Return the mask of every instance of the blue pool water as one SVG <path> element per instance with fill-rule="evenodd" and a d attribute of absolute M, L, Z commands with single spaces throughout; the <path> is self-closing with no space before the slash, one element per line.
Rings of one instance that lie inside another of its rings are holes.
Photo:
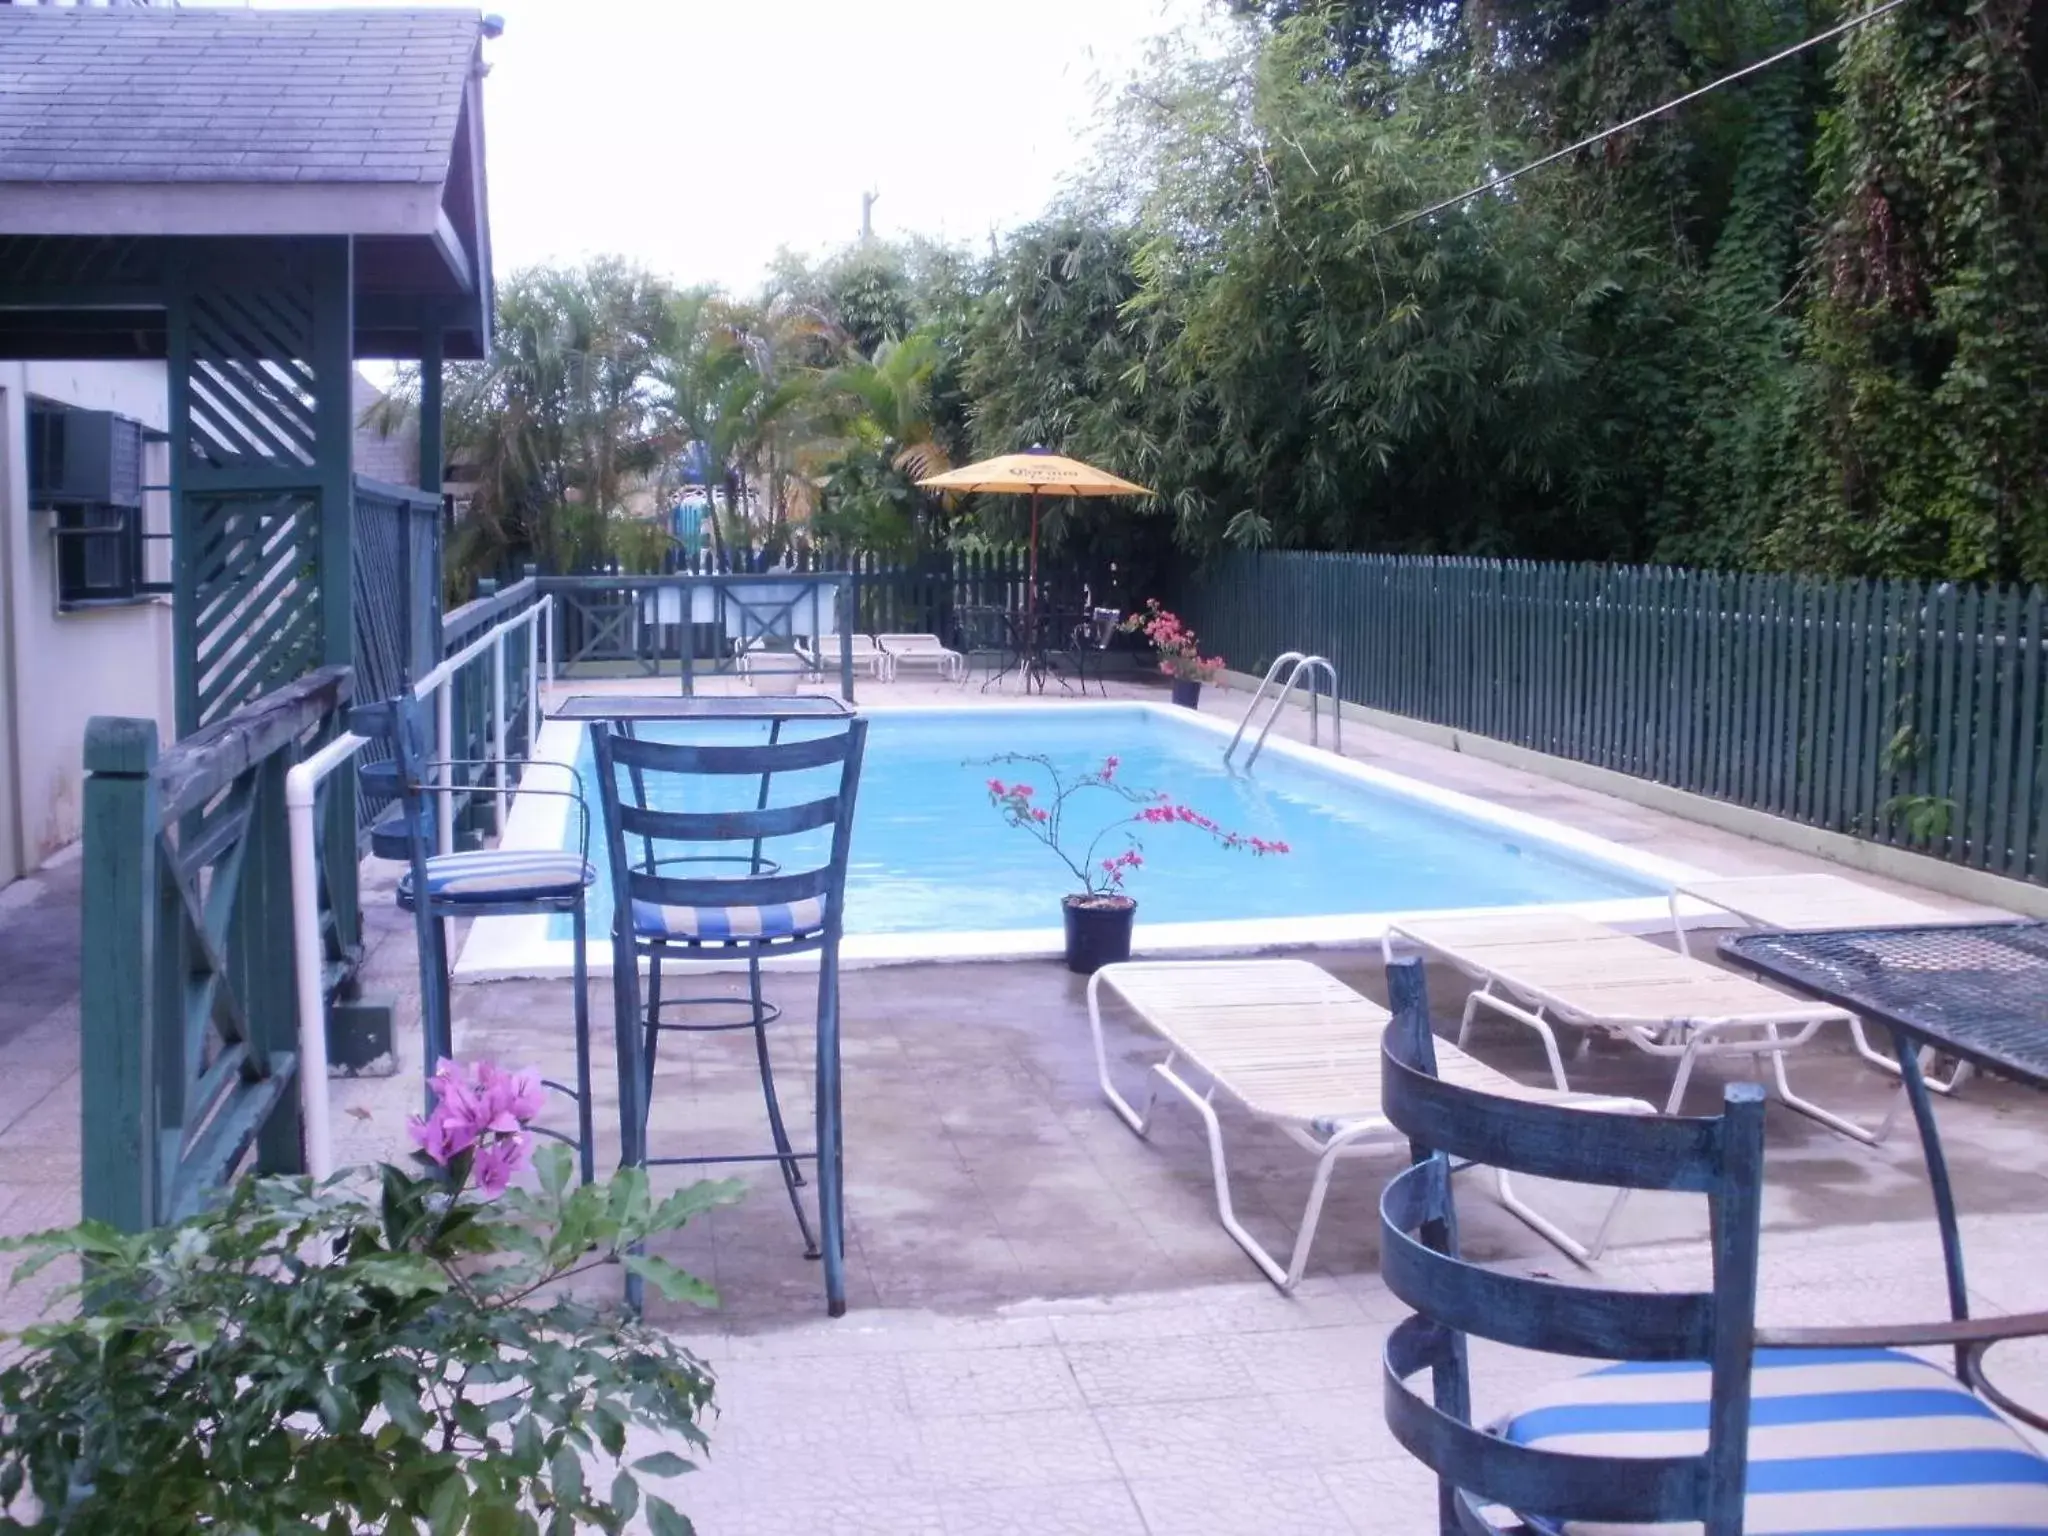
<path fill-rule="evenodd" d="M 1004 823 L 988 800 L 987 779 L 1033 782 L 1042 800 L 1051 786 L 1036 765 L 989 763 L 1003 752 L 1043 753 L 1069 776 L 1089 772 L 1114 752 L 1120 782 L 1166 792 L 1231 830 L 1289 844 L 1291 853 L 1264 857 L 1226 849 L 1193 828 L 1140 827 L 1144 864 L 1127 885 L 1148 925 L 1597 900 L 1662 892 L 1641 875 L 1435 808 L 1275 751 L 1264 754 L 1249 777 L 1224 768 L 1218 736 L 1160 711 L 1132 710 L 884 713 L 871 718 L 848 880 L 847 931 L 852 934 L 997 931 L 1056 927 L 1059 897 L 1076 887 L 1072 875 L 1043 845 Z M 689 802 L 655 800 L 665 809 L 715 810 L 753 805 L 759 781 L 668 780 Z M 593 935 L 609 931 L 611 899 L 587 735 L 579 763 L 593 803 L 592 860 L 600 869 L 589 907 Z M 701 742 L 763 740 L 765 726 L 663 724 L 639 728 L 644 736 Z M 1090 835 L 1131 808 L 1102 791 L 1086 790 L 1069 803 L 1068 826 Z M 776 780 L 774 804 L 829 794 L 830 769 Z M 803 839 L 768 850 L 794 868 Z M 1100 846 L 1098 858 L 1126 846 L 1114 832 Z M 557 917 L 553 936 L 568 937 L 568 918 Z"/>

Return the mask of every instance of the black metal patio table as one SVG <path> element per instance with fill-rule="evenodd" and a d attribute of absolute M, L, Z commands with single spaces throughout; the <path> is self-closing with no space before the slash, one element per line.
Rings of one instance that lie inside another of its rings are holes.
<path fill-rule="evenodd" d="M 1720 952 L 1737 965 L 1884 1025 L 1892 1034 L 1902 1080 L 1922 1140 L 1942 1240 L 1952 1319 L 1960 1323 L 1969 1316 L 1956 1207 L 1920 1057 L 1924 1047 L 2035 1088 L 2048 1088 L 2048 923 L 2006 922 L 1991 924 L 1751 933 L 1721 939 Z M 1973 1373 L 1958 1342 L 1958 1371 L 1968 1379 Z"/>
<path fill-rule="evenodd" d="M 1085 679 L 1074 648 L 1073 635 L 1089 617 L 1070 611 L 1041 607 L 1030 620 L 1021 612 L 996 608 L 971 608 L 961 610 L 964 622 L 975 627 L 972 632 L 981 638 L 995 637 L 1000 663 L 983 682 L 983 693 L 1013 671 L 1022 672 L 1027 692 L 1034 682 L 1042 694 L 1048 676 L 1059 683 L 1064 691 L 1073 691 L 1060 659 L 1063 655 L 1074 662 L 1074 674 Z"/>

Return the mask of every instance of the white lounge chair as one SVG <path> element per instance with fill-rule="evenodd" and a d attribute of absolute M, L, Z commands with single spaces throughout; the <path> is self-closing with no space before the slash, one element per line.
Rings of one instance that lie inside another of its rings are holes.
<path fill-rule="evenodd" d="M 1889 1131 L 1892 1116 L 1870 1129 L 1794 1094 L 1787 1078 L 1784 1055 L 1807 1044 L 1827 1024 L 1851 1025 L 1854 1016 L 1840 1007 L 1795 998 L 1704 961 L 1570 914 L 1536 911 L 1402 919 L 1388 925 L 1382 946 L 1391 958 L 1396 941 L 1406 939 L 1482 983 L 1466 1000 L 1458 1040 L 1465 1044 L 1476 1012 L 1483 1007 L 1535 1029 L 1558 1082 L 1565 1081 L 1555 1024 L 1601 1031 L 1678 1064 L 1665 1112 L 1676 1113 L 1696 1062 L 1706 1056 L 1768 1057 L 1779 1097 L 1788 1106 L 1855 1140 L 1874 1144 Z"/>
<path fill-rule="evenodd" d="M 930 634 L 878 634 L 875 641 L 893 657 L 893 664 L 936 665 L 942 679 L 964 680 L 966 673 L 966 660 L 960 653 L 944 646 L 937 635 Z"/>
<path fill-rule="evenodd" d="M 755 636 L 735 643 L 735 669 L 740 678 L 751 679 L 762 676 L 793 676 L 809 678 L 815 675 L 815 661 L 794 642 L 789 648 L 773 643 L 775 637 Z"/>
<path fill-rule="evenodd" d="M 1887 892 L 1829 873 L 1799 873 L 1764 876 L 1700 879 L 1674 887 L 1670 896 L 1673 930 L 1682 953 L 1692 953 L 1680 912 L 1681 898 L 1692 898 L 1734 915 L 1753 928 L 1776 931 L 1820 931 L 1933 926 L 1984 920 L 1981 913 L 1953 911 Z M 1856 1050 L 1865 1060 L 1896 1077 L 1899 1070 L 1895 1059 L 1870 1045 L 1861 1018 L 1852 1018 L 1851 1029 Z M 1970 1066 L 1958 1061 L 1946 1079 L 1927 1078 L 1927 1086 L 1937 1093 L 1952 1093 L 1968 1079 Z"/>
<path fill-rule="evenodd" d="M 1142 1110 L 1131 1105 L 1111 1080 L 1102 1017 L 1104 991 L 1122 1000 L 1166 1044 L 1169 1054 L 1150 1071 L 1195 1108 L 1207 1131 L 1218 1214 L 1224 1228 L 1278 1288 L 1292 1289 L 1304 1273 L 1335 1164 L 1341 1157 L 1406 1147 L 1380 1109 L 1381 1042 L 1388 1012 L 1309 962 L 1296 960 L 1113 963 L 1094 973 L 1088 988 L 1090 1020 L 1101 1090 L 1120 1117 L 1143 1138 L 1158 1097 L 1154 1085 Z M 1219 1091 L 1277 1127 L 1317 1158 L 1314 1180 L 1289 1261 L 1284 1267 L 1240 1223 L 1233 1209 L 1223 1131 L 1210 1099 Z M 1653 1107 L 1639 1101 L 1567 1091 L 1523 1085 L 1447 1044 L 1438 1045 L 1438 1072 L 1449 1082 L 1509 1097 L 1627 1113 L 1654 1113 Z M 1498 1196 L 1505 1207 L 1576 1260 L 1590 1261 L 1604 1249 L 1621 1200 L 1614 1200 L 1590 1244 L 1573 1238 L 1516 1196 L 1506 1174 L 1496 1171 Z"/>
<path fill-rule="evenodd" d="M 879 645 L 876 637 L 856 632 L 849 637 L 852 662 L 856 671 L 880 681 L 892 681 L 895 675 L 895 657 Z M 803 658 L 816 676 L 825 677 L 837 674 L 841 657 L 839 638 L 835 633 L 820 638 L 816 644 L 800 638 L 796 643 L 796 654 Z"/>

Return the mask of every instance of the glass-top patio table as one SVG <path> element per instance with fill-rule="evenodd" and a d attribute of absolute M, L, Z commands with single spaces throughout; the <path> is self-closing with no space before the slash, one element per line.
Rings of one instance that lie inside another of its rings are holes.
<path fill-rule="evenodd" d="M 1943 1245 L 1952 1318 L 1960 1324 L 1970 1316 L 1955 1205 L 1931 1099 L 1919 1062 L 1923 1048 L 1948 1055 L 2034 1088 L 2048 1088 L 2048 925 L 2037 921 L 1849 930 L 1752 933 L 1721 939 L 1720 951 L 1733 963 L 1888 1027 L 1893 1037 L 1900 1073 L 1922 1141 Z M 1964 1342 L 1956 1341 L 1958 1373 L 1999 1404 L 2040 1428 L 2048 1421 L 2013 1404 L 1985 1383 Z"/>
<path fill-rule="evenodd" d="M 549 710 L 550 719 L 620 722 L 684 720 L 693 721 L 749 721 L 778 722 L 808 718 L 836 719 L 853 715 L 853 706 L 833 695 L 575 695 Z"/>

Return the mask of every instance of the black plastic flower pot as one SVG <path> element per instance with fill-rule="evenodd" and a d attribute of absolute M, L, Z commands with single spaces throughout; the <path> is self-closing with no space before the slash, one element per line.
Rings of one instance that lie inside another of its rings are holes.
<path fill-rule="evenodd" d="M 1063 899 L 1066 965 L 1072 972 L 1087 975 L 1106 965 L 1129 960 L 1131 952 L 1131 941 L 1137 903 L 1132 897 L 1112 895 L 1069 895 Z"/>
<path fill-rule="evenodd" d="M 1173 705 L 1191 710 L 1198 709 L 1202 686 L 1202 682 L 1180 679 L 1172 681 L 1171 698 Z"/>

